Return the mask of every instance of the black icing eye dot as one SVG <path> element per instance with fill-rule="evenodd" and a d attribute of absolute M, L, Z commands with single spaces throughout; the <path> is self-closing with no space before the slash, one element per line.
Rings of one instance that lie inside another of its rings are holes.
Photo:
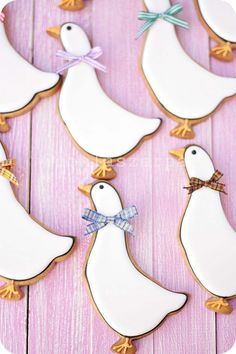
<path fill-rule="evenodd" d="M 99 187 L 100 189 L 104 189 L 104 185 L 100 185 Z"/>
<path fill-rule="evenodd" d="M 67 26 L 67 30 L 69 31 L 73 29 L 72 28 L 71 26 Z"/>
<path fill-rule="evenodd" d="M 197 154 L 197 151 L 196 150 L 192 150 L 192 154 L 195 155 Z"/>

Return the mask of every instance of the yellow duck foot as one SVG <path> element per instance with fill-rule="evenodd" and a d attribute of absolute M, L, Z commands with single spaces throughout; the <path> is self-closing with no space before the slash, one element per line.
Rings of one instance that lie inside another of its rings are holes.
<path fill-rule="evenodd" d="M 231 314 L 233 310 L 233 309 L 227 300 L 223 298 L 216 297 L 212 297 L 206 301 L 205 305 L 207 308 L 208 309 L 217 313 L 226 314 Z"/>
<path fill-rule="evenodd" d="M 101 180 L 110 180 L 116 177 L 116 173 L 113 169 L 110 164 L 108 164 L 107 160 L 102 160 L 102 161 L 97 169 L 93 172 L 91 176 L 96 179 Z"/>
<path fill-rule="evenodd" d="M 61 8 L 64 10 L 71 11 L 76 11 L 81 10 L 84 6 L 84 1 L 82 0 L 62 0 L 59 6 Z"/>
<path fill-rule="evenodd" d="M 125 354 L 135 354 L 136 352 L 136 347 L 132 344 L 132 340 L 131 339 L 122 337 L 122 338 L 112 346 L 111 350 L 116 353 Z"/>
<path fill-rule="evenodd" d="M 7 124 L 6 119 L 4 116 L 0 115 L 0 131 L 1 133 L 5 133 L 9 131 L 10 129 L 9 125 Z"/>
<path fill-rule="evenodd" d="M 1 287 L 0 288 L 0 298 L 7 300 L 13 300 L 17 301 L 21 299 L 23 296 L 23 294 L 19 287 L 13 282 L 15 281 L 11 281 L 5 285 Z"/>
<path fill-rule="evenodd" d="M 175 128 L 171 130 L 170 135 L 178 138 L 187 139 L 193 139 L 195 136 L 195 134 L 193 130 L 192 131 L 191 122 L 190 124 L 189 120 L 181 120 L 181 121 L 180 125 Z"/>
<path fill-rule="evenodd" d="M 212 49 L 211 50 L 210 55 L 219 60 L 230 62 L 231 61 L 234 59 L 234 56 L 231 44 L 229 42 L 225 42 L 218 46 Z"/>

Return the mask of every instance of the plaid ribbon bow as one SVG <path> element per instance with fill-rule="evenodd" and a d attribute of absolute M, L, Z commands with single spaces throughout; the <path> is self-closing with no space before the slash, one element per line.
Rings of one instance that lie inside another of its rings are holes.
<path fill-rule="evenodd" d="M 136 40 L 137 39 L 156 22 L 156 21 L 161 19 L 166 21 L 174 25 L 176 25 L 186 29 L 188 29 L 188 24 L 189 23 L 184 20 L 180 19 L 175 16 L 183 10 L 183 6 L 180 4 L 175 4 L 163 13 L 158 13 L 142 11 L 139 13 L 138 18 L 140 20 L 145 21 L 145 22 L 141 27 L 138 32 L 136 36 Z"/>
<path fill-rule="evenodd" d="M 83 219 L 92 223 L 87 226 L 85 234 L 86 236 L 99 230 L 103 228 L 108 224 L 111 223 L 128 233 L 133 234 L 133 225 L 129 224 L 128 220 L 133 218 L 138 215 L 138 214 L 137 210 L 135 206 L 131 206 L 131 207 L 126 208 L 114 216 L 106 216 L 88 208 L 86 208 L 82 217 Z"/>
<path fill-rule="evenodd" d="M 17 186 L 19 185 L 17 178 L 15 176 L 10 170 L 12 168 L 16 165 L 16 161 L 11 159 L 7 159 L 7 160 L 0 162 L 0 175 L 7 179 L 8 180 L 12 183 Z"/>
<path fill-rule="evenodd" d="M 219 171 L 217 169 L 210 179 L 206 181 L 201 181 L 203 180 L 194 177 L 190 179 L 190 186 L 186 187 L 183 187 L 189 191 L 189 194 L 191 194 L 195 191 L 203 187 L 207 187 L 219 192 L 225 193 L 226 194 L 224 190 L 225 184 L 219 183 L 218 180 L 224 175 Z"/>

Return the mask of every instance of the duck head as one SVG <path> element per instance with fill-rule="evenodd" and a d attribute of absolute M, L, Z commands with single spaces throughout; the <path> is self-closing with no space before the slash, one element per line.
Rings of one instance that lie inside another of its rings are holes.
<path fill-rule="evenodd" d="M 189 178 L 195 177 L 203 180 L 207 180 L 211 178 L 215 170 L 212 160 L 208 153 L 201 147 L 197 145 L 189 145 L 185 147 L 180 149 L 170 151 L 171 156 L 172 155 L 180 161 L 184 161 L 185 167 L 187 171 Z"/>
<path fill-rule="evenodd" d="M 82 191 L 85 195 L 89 197 L 96 210 L 100 213 L 107 216 L 114 216 L 122 210 L 122 205 L 120 197 L 117 191 L 112 185 L 105 181 L 101 181 L 90 184 L 79 187 L 80 191 Z"/>
<path fill-rule="evenodd" d="M 47 33 L 52 37 L 60 39 L 64 48 L 68 52 L 78 56 L 87 54 L 90 50 L 91 49 L 91 45 L 86 33 L 84 31 L 80 26 L 74 23 L 65 23 L 64 25 L 49 28 L 47 29 Z"/>

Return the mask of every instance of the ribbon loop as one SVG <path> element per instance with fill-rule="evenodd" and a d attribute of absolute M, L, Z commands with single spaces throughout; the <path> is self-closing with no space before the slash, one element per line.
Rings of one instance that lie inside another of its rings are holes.
<path fill-rule="evenodd" d="M 203 187 L 207 187 L 219 192 L 226 194 L 225 189 L 224 191 L 225 185 L 226 184 L 220 183 L 218 182 L 223 175 L 220 171 L 216 170 L 215 172 L 210 179 L 206 181 L 202 181 L 202 180 L 195 177 L 192 177 L 190 180 L 190 185 L 187 187 L 183 187 L 189 191 L 189 194 L 191 194 L 195 191 L 202 188 Z"/>
<path fill-rule="evenodd" d="M 0 162 L 0 176 L 4 177 L 5 178 L 18 187 L 19 183 L 17 179 L 13 173 L 9 170 L 12 168 L 16 165 L 16 161 L 11 159 L 7 159 L 7 160 Z"/>
<path fill-rule="evenodd" d="M 86 228 L 85 236 L 98 231 L 103 228 L 110 223 L 113 224 L 122 230 L 128 233 L 133 234 L 133 226 L 127 221 L 138 215 L 138 214 L 137 210 L 135 206 L 131 206 L 122 210 L 117 214 L 114 216 L 106 216 L 102 214 L 88 208 L 86 208 L 82 217 L 85 220 L 91 222 Z"/>
<path fill-rule="evenodd" d="M 184 20 L 178 18 L 175 16 L 183 10 L 183 6 L 180 4 L 175 4 L 163 13 L 158 13 L 142 11 L 139 13 L 138 18 L 140 20 L 145 21 L 145 22 L 141 27 L 138 32 L 136 36 L 136 40 L 137 39 L 142 36 L 142 34 L 152 26 L 157 20 L 161 19 L 166 21 L 174 25 L 180 26 L 181 27 L 185 29 L 189 28 L 188 22 Z"/>
<path fill-rule="evenodd" d="M 58 74 L 82 62 L 83 62 L 101 71 L 106 72 L 106 67 L 97 61 L 96 59 L 100 57 L 103 53 L 102 49 L 99 47 L 93 47 L 87 54 L 79 56 L 73 54 L 62 50 L 58 51 L 56 55 L 61 58 L 69 62 L 57 70 Z"/>
<path fill-rule="evenodd" d="M 0 22 L 4 22 L 5 18 L 5 14 L 2 12 L 0 12 Z"/>

